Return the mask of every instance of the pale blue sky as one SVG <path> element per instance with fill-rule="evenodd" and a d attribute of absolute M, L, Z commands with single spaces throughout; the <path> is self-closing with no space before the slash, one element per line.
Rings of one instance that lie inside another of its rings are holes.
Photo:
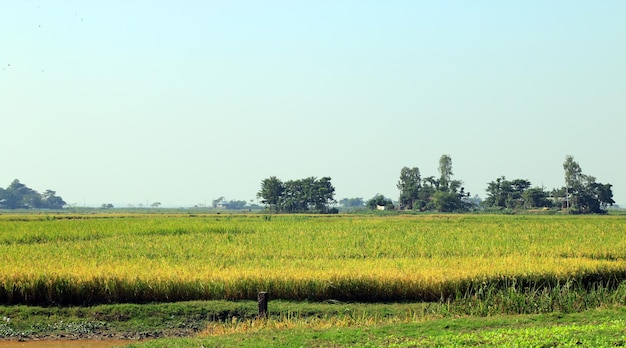
<path fill-rule="evenodd" d="M 626 141 L 626 1 L 131 1 L 66 1 L 8 0 L 0 2 L 0 112 L 2 160 L 0 186 L 6 188 L 15 177 L 35 190 L 53 189 L 69 203 L 95 205 L 111 202 L 118 205 L 159 202 L 169 206 L 190 206 L 224 196 L 228 199 L 254 200 L 262 179 L 274 175 L 282 180 L 331 176 L 337 198 L 360 197 L 368 199 L 378 193 L 398 199 L 396 184 L 402 167 L 419 167 L 423 176 L 437 175 L 438 158 L 444 153 L 452 156 L 455 178 L 464 181 L 466 190 L 485 198 L 486 184 L 504 174 L 508 179 L 522 178 L 549 189 L 563 186 L 563 160 L 571 154 L 587 174 L 595 176 L 599 182 L 612 183 L 615 201 L 626 205 Z"/>

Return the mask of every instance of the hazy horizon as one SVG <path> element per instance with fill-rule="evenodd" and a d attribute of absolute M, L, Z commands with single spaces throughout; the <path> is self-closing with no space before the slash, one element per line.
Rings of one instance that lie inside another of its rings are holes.
<path fill-rule="evenodd" d="M 157 202 L 170 207 L 206 204 L 221 196 L 236 200 L 255 200 L 262 180 L 273 175 L 283 180 L 330 176 L 338 198 L 370 198 L 379 193 L 396 200 L 399 192 L 396 185 L 402 167 L 418 167 L 423 177 L 436 175 L 440 155 L 451 155 L 455 179 L 463 180 L 466 191 L 485 199 L 487 184 L 504 175 L 508 179 L 526 179 L 549 190 L 564 186 L 563 161 L 571 154 L 585 173 L 613 186 L 614 200 L 626 205 L 626 163 L 622 160 L 626 122 L 626 2 L 615 0 L 596 2 L 568 1 L 442 1 L 430 2 L 396 1 L 227 2 L 199 1 L 176 2 L 118 1 L 97 2 L 24 0 L 0 3 L 0 116 L 2 131 L 3 164 L 0 168 L 0 187 L 7 187 L 15 178 L 37 191 L 55 190 L 68 204 L 98 206 L 104 203 L 136 205 Z"/>

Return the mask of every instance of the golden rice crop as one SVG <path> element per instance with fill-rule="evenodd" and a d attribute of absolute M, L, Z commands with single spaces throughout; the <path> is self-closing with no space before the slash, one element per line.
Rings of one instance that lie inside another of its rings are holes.
<path fill-rule="evenodd" d="M 386 300 L 436 300 L 485 282 L 505 282 L 514 281 L 537 284 L 562 281 L 566 279 L 612 281 L 626 280 L 626 241 L 622 238 L 626 230 L 626 218 L 618 216 L 498 216 L 482 215 L 370 216 L 327 216 L 279 215 L 266 219 L 260 215 L 120 215 L 39 217 L 2 215 L 0 224 L 0 303 L 75 303 L 169 301 L 195 299 L 254 299 L 258 291 L 269 291 L 273 298 L 322 300 L 333 299 L 368 301 Z"/>

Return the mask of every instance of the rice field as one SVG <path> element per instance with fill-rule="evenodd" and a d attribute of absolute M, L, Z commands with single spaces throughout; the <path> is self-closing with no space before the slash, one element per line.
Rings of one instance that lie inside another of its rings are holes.
<path fill-rule="evenodd" d="M 225 299 L 229 300 L 256 299 L 257 291 L 268 291 L 272 299 L 325 301 L 332 300 L 369 302 L 390 301 L 435 301 L 462 296 L 473 296 L 487 285 L 499 288 L 538 288 L 573 282 L 583 287 L 601 286 L 616 287 L 626 278 L 626 216 L 471 215 L 373 216 L 342 215 L 326 216 L 300 215 L 115 215 L 20 215 L 2 214 L 0 220 L 0 304 L 78 304 Z"/>

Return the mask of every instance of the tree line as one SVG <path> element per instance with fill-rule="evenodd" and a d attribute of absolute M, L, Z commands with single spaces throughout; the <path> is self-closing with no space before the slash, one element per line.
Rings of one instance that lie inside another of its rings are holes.
<path fill-rule="evenodd" d="M 257 195 L 261 202 L 266 205 L 271 212 L 281 212 L 285 213 L 306 212 L 333 213 L 337 212 L 337 208 L 330 208 L 330 205 L 336 202 L 334 198 L 335 190 L 331 182 L 331 177 L 324 177 L 318 180 L 315 176 L 302 179 L 283 181 L 274 176 L 272 176 L 261 181 L 261 188 Z"/>
<path fill-rule="evenodd" d="M 439 161 L 438 176 L 422 177 L 418 167 L 402 167 L 396 187 L 401 191 L 397 203 L 391 199 L 379 194 L 366 202 L 361 198 L 342 199 L 340 203 L 345 207 L 357 208 L 366 207 L 372 209 L 450 212 L 464 212 L 472 210 L 561 208 L 573 213 L 606 213 L 608 206 L 614 205 L 612 185 L 598 182 L 594 176 L 583 174 L 580 165 L 569 154 L 563 163 L 565 186 L 549 191 L 542 187 L 533 187 L 530 181 L 523 179 L 508 180 L 503 175 L 486 185 L 487 198 L 482 202 L 477 198 L 472 198 L 463 186 L 463 181 L 453 178 L 452 160 L 449 155 L 442 155 Z M 288 213 L 303 212 L 336 213 L 337 209 L 331 206 L 337 202 L 334 197 L 335 191 L 329 176 L 318 179 L 314 177 L 284 181 L 273 176 L 262 180 L 260 190 L 257 195 L 270 211 Z M 41 193 L 28 187 L 16 179 L 6 189 L 0 188 L 0 209 L 62 209 L 67 203 L 56 192 L 49 189 Z M 213 202 L 213 206 L 246 206 L 246 201 L 227 201 L 221 197 Z"/>
<path fill-rule="evenodd" d="M 67 204 L 61 197 L 56 195 L 56 192 L 49 189 L 41 193 L 28 187 L 17 179 L 15 179 L 6 189 L 0 188 L 0 209 L 61 209 Z"/>
<path fill-rule="evenodd" d="M 572 213 L 584 214 L 591 213 L 606 213 L 608 207 L 614 204 L 611 184 L 604 184 L 596 182 L 596 178 L 592 176 L 583 174 L 580 165 L 569 154 L 563 163 L 565 186 L 548 191 L 542 187 L 531 187 L 530 181 L 523 179 L 508 180 L 503 176 L 489 183 L 486 190 L 487 198 L 482 204 L 487 207 L 514 209 L 559 208 L 567 210 Z"/>
<path fill-rule="evenodd" d="M 605 213 L 607 208 L 615 203 L 613 199 L 612 184 L 597 183 L 595 177 L 583 174 L 580 166 L 572 156 L 567 155 L 563 165 L 565 176 L 565 186 L 560 188 L 547 191 L 542 187 L 532 187 L 531 182 L 525 179 L 516 179 L 509 181 L 503 176 L 487 184 L 486 192 L 488 197 L 479 205 L 469 199 L 469 193 L 465 193 L 461 180 L 452 180 L 452 161 L 449 155 L 444 155 L 440 157 L 439 168 L 439 177 L 427 177 L 422 179 L 418 168 L 402 168 L 397 186 L 400 191 L 399 208 L 403 210 L 435 211 L 442 212 L 461 212 L 473 209 L 525 209 L 548 208 L 563 208 L 572 213 Z M 380 196 L 372 198 L 380 201 Z"/>
<path fill-rule="evenodd" d="M 381 194 L 377 194 L 367 202 L 360 198 L 345 198 L 339 201 L 343 208 L 360 210 L 364 208 L 386 210 L 451 212 L 517 210 L 544 209 L 562 209 L 575 214 L 606 213 L 608 207 L 614 205 L 612 185 L 598 182 L 594 176 L 583 174 L 580 165 L 569 154 L 563 163 L 565 186 L 549 190 L 542 187 L 533 187 L 531 182 L 526 179 L 507 180 L 504 175 L 487 184 L 486 190 L 487 198 L 481 201 L 478 196 L 472 197 L 465 191 L 462 180 L 453 179 L 452 160 L 449 155 L 442 155 L 439 161 L 438 176 L 422 177 L 418 167 L 403 167 L 396 187 L 401 191 L 397 202 Z"/>

